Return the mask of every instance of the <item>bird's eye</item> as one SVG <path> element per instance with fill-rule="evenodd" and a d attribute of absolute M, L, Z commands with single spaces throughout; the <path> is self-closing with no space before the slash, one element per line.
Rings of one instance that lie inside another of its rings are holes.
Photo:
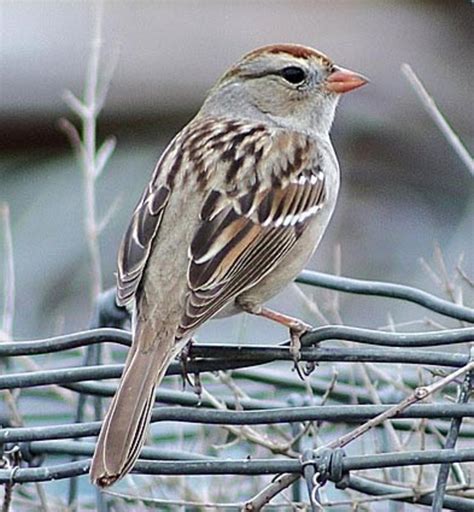
<path fill-rule="evenodd" d="M 295 66 L 290 66 L 282 69 L 280 73 L 284 79 L 292 84 L 299 84 L 303 82 L 306 78 L 306 73 L 302 68 Z"/>

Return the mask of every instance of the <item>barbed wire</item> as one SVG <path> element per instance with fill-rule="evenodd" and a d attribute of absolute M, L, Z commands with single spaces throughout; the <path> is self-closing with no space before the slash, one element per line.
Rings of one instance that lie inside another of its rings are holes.
<path fill-rule="evenodd" d="M 223 460 L 215 456 L 149 447 L 145 447 L 133 473 L 152 475 L 277 475 L 272 485 L 280 490 L 301 476 L 307 483 L 312 511 L 321 506 L 319 488 L 329 480 L 338 487 L 350 489 L 372 496 L 386 496 L 394 500 L 430 505 L 436 510 L 474 510 L 474 499 L 446 491 L 450 464 L 474 461 L 474 449 L 455 449 L 457 437 L 474 437 L 474 426 L 468 423 L 461 428 L 463 418 L 474 418 L 474 405 L 467 403 L 472 390 L 472 352 L 420 350 L 427 347 L 452 346 L 474 342 L 474 327 L 467 327 L 415 333 L 390 332 L 337 325 L 316 328 L 302 338 L 301 361 L 308 364 L 329 363 L 389 363 L 431 367 L 445 379 L 443 386 L 459 385 L 460 391 L 457 402 L 435 401 L 423 404 L 412 403 L 391 414 L 406 394 L 397 389 L 386 397 L 387 404 L 316 405 L 300 400 L 299 405 L 279 399 L 227 396 L 219 397 L 225 409 L 216 411 L 213 399 L 205 395 L 201 397 L 189 392 L 160 388 L 156 394 L 156 402 L 163 404 L 153 410 L 152 422 L 177 422 L 189 424 L 232 426 L 324 423 L 367 424 L 388 415 L 396 428 L 413 428 L 413 419 L 436 419 L 436 429 L 447 434 L 443 449 L 359 455 L 348 455 L 342 446 L 296 451 L 294 458 L 248 459 Z M 0 375 L 0 390 L 56 385 L 73 391 L 83 396 L 75 422 L 55 425 L 14 427 L 10 425 L 0 429 L 0 483 L 10 486 L 22 483 L 67 479 L 87 474 L 94 443 L 81 439 L 97 435 L 101 421 L 84 421 L 82 409 L 87 395 L 97 398 L 113 396 L 116 386 L 98 381 L 119 377 L 124 366 L 119 364 L 94 365 L 94 357 L 89 353 L 84 361 L 89 366 L 49 369 Z M 231 370 L 234 378 L 270 382 L 283 388 L 307 386 L 319 393 L 328 386 L 328 380 L 313 378 L 304 383 L 289 382 L 287 375 L 266 372 L 257 366 L 278 361 L 294 361 L 287 342 L 276 345 L 192 344 L 185 370 L 192 374 Z M 87 347 L 89 351 L 106 343 L 131 346 L 130 333 L 118 328 L 100 327 L 106 325 L 118 327 L 129 317 L 125 311 L 115 306 L 113 289 L 101 295 L 93 321 L 94 329 L 40 340 L 0 343 L 0 357 L 39 356 Z M 304 271 L 297 280 L 302 283 L 345 292 L 393 298 L 415 303 L 427 309 L 463 322 L 474 322 L 474 310 L 454 304 L 415 288 L 389 283 L 365 281 L 313 272 Z M 407 493 L 407 488 L 374 480 L 366 476 L 355 475 L 354 471 L 382 468 L 425 465 L 440 464 L 436 487 L 431 490 Z M 363 386 L 352 385 L 350 390 L 339 384 L 333 396 L 342 400 L 351 393 L 366 401 L 370 398 Z M 271 489 L 266 496 L 258 496 L 241 505 L 243 510 L 257 510 L 269 502 L 275 489 Z M 48 455 L 72 456 L 80 459 L 62 464 L 51 464 Z M 180 375 L 183 371 L 183 362 L 173 362 L 166 375 Z M 338 346 L 339 341 L 356 342 L 357 346 Z M 458 493 L 471 488 L 467 483 L 458 489 Z M 75 496 L 77 490 L 72 489 L 69 496 Z M 457 380 L 465 373 L 464 381 Z"/>

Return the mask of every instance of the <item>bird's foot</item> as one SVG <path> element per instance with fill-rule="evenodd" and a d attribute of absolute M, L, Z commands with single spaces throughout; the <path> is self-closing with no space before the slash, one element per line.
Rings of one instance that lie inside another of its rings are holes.
<path fill-rule="evenodd" d="M 251 314 L 263 317 L 285 326 L 290 330 L 290 353 L 293 358 L 295 366 L 293 366 L 302 380 L 314 370 L 315 365 L 313 364 L 306 365 L 305 369 L 301 369 L 299 365 L 301 357 L 301 338 L 304 334 L 312 329 L 312 326 L 298 319 L 269 309 L 258 304 L 248 303 L 244 301 L 240 301 L 239 303 L 243 310 Z"/>
<path fill-rule="evenodd" d="M 301 359 L 301 337 L 312 328 L 310 325 L 296 319 L 292 319 L 288 324 L 290 335 L 290 344 L 289 351 L 293 358 L 294 364 L 294 369 L 297 373 L 301 380 L 305 380 L 305 379 L 311 372 L 307 373 L 307 364 L 304 369 L 300 367 Z"/>
<path fill-rule="evenodd" d="M 295 361 L 299 361 L 301 358 L 301 338 L 304 334 L 312 329 L 310 325 L 296 319 L 292 319 L 288 324 L 290 335 L 290 353 Z"/>
<path fill-rule="evenodd" d="M 199 400 L 198 404 L 199 406 L 202 398 L 202 386 L 200 377 L 200 373 L 194 373 L 194 379 L 191 378 L 188 369 L 188 364 L 192 359 L 192 348 L 195 341 L 191 338 L 185 346 L 181 352 L 179 357 L 182 365 L 182 369 L 183 391 L 186 387 L 186 383 L 190 385 L 193 391 L 197 396 Z"/>
<path fill-rule="evenodd" d="M 186 388 L 186 384 L 189 384 L 194 389 L 194 384 L 189 376 L 188 369 L 188 363 L 192 358 L 192 348 L 194 341 L 191 337 L 179 355 L 179 359 L 181 363 L 181 374 L 183 383 L 182 385 L 184 391 Z"/>

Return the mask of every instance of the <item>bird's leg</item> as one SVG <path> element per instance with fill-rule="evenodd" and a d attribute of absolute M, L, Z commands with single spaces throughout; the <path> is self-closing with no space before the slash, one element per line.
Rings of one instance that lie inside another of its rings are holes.
<path fill-rule="evenodd" d="M 277 312 L 265 307 L 258 305 L 249 304 L 243 302 L 239 302 L 240 306 L 247 312 L 254 315 L 261 316 L 285 326 L 289 329 L 290 335 L 290 352 L 292 355 L 295 362 L 295 366 L 301 377 L 300 370 L 297 365 L 301 356 L 301 336 L 313 328 L 310 325 L 296 318 Z"/>
<path fill-rule="evenodd" d="M 179 356 L 179 359 L 181 363 L 181 374 L 183 381 L 183 391 L 186 387 L 186 382 L 194 389 L 194 384 L 189 377 L 188 372 L 188 362 L 191 358 L 192 348 L 194 341 L 191 337 L 182 350 Z M 195 393 L 198 394 L 200 393 Z"/>
<path fill-rule="evenodd" d="M 304 334 L 312 329 L 312 326 L 296 318 L 279 313 L 267 308 L 262 308 L 262 312 L 260 316 L 273 320 L 289 328 L 290 336 L 290 353 L 292 354 L 295 365 L 295 369 L 301 379 L 304 380 L 313 372 L 316 366 L 314 362 L 307 362 L 303 370 L 298 364 L 301 357 L 301 338 Z"/>
<path fill-rule="evenodd" d="M 194 339 L 190 338 L 180 353 L 179 357 L 181 364 L 183 384 L 183 391 L 186 387 L 186 382 L 190 385 L 193 391 L 197 396 L 199 400 L 197 405 L 201 405 L 202 393 L 202 386 L 199 372 L 194 374 L 194 380 L 190 378 L 188 370 L 188 363 L 192 358 L 192 347 L 194 343 Z"/>

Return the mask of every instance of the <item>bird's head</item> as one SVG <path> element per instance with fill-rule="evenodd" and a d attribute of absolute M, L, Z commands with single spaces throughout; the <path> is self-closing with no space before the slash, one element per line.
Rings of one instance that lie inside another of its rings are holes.
<path fill-rule="evenodd" d="M 337 66 L 325 55 L 309 47 L 291 44 L 278 44 L 259 48 L 245 55 L 223 75 L 211 91 L 204 105 L 203 109 L 211 113 L 237 115 L 249 117 L 265 118 L 285 127 L 305 131 L 313 131 L 320 134 L 328 133 L 333 119 L 336 105 L 341 94 L 355 89 L 367 83 L 367 79 L 359 74 Z"/>

